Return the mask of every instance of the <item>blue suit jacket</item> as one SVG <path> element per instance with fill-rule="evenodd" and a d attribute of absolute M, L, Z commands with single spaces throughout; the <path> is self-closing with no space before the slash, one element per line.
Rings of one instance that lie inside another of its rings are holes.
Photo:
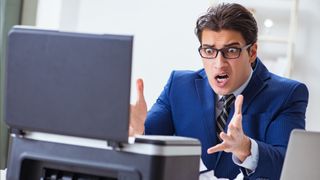
<path fill-rule="evenodd" d="M 243 115 L 243 129 L 246 135 L 257 141 L 259 152 L 259 156 L 258 165 L 254 173 L 249 176 L 250 179 L 262 178 L 273 179 L 279 179 L 287 146 L 289 137 L 291 130 L 296 128 L 305 129 L 305 114 L 308 101 L 308 91 L 306 86 L 296 81 L 283 78 L 269 72 L 259 59 L 257 58 L 252 77 L 249 83 L 243 92 L 244 99 L 242 111 Z M 204 70 L 203 69 L 196 72 L 190 71 L 173 71 L 163 91 L 153 106 L 148 113 L 145 125 L 145 134 L 171 135 L 184 136 L 196 138 L 200 140 L 202 147 L 202 160 L 208 169 L 213 169 L 216 177 L 235 178 L 239 172 L 239 167 L 233 163 L 231 153 L 222 152 L 211 154 L 207 154 L 207 149 L 217 144 L 216 130 L 215 109 L 216 95 L 210 86 Z M 229 123 L 234 111 L 234 107 L 232 106 L 227 123 Z"/>

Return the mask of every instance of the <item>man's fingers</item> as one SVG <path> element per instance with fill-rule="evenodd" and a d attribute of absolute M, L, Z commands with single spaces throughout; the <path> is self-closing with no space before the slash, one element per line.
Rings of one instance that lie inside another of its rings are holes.
<path fill-rule="evenodd" d="M 241 114 L 242 112 L 243 97 L 243 95 L 239 95 L 236 97 L 235 104 L 235 114 L 234 112 L 235 116 L 237 114 Z"/>
<path fill-rule="evenodd" d="M 225 148 L 223 143 L 219 144 L 217 144 L 217 145 L 212 147 L 207 150 L 207 153 L 210 154 L 221 151 L 223 151 Z"/>
<path fill-rule="evenodd" d="M 228 133 L 230 129 L 231 132 L 233 132 L 237 131 L 242 130 L 242 114 L 235 114 L 232 119 L 229 125 L 228 126 Z"/>
<path fill-rule="evenodd" d="M 225 133 L 220 133 L 220 138 L 225 142 L 231 142 L 232 141 L 232 137 Z"/>
<path fill-rule="evenodd" d="M 144 89 L 144 84 L 142 79 L 140 77 L 139 80 L 138 78 L 136 82 L 137 96 L 137 102 L 142 102 L 140 101 L 144 102 L 145 101 L 144 96 L 144 91 L 143 93 Z"/>
<path fill-rule="evenodd" d="M 238 95 L 235 102 L 234 107 L 235 105 L 235 111 L 231 121 L 229 125 L 234 126 L 236 130 L 237 129 L 242 129 L 242 109 L 243 99 L 243 95 Z"/>
<path fill-rule="evenodd" d="M 134 107 L 131 103 L 130 105 L 130 111 L 131 113 L 134 109 Z"/>

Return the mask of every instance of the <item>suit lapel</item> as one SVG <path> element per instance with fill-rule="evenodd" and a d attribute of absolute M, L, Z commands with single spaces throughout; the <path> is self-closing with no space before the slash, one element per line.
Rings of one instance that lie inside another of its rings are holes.
<path fill-rule="evenodd" d="M 215 134 L 216 130 L 215 121 L 215 95 L 206 77 L 203 79 L 196 79 L 195 82 L 196 87 L 201 106 L 202 112 L 202 118 L 201 118 L 204 128 L 206 132 L 204 133 L 206 134 L 204 138 L 206 142 L 201 142 L 206 144 L 208 144 L 203 147 L 206 147 L 217 144 L 217 139 Z M 203 161 L 207 167 L 211 167 L 213 166 L 207 163 L 214 162 L 216 162 L 217 155 L 213 154 L 215 155 L 210 155 L 210 158 L 207 158 L 203 159 Z"/>
<path fill-rule="evenodd" d="M 215 107 L 214 103 L 215 101 L 215 97 L 212 89 L 207 79 L 206 78 L 204 79 L 196 79 L 195 82 L 197 91 L 200 101 L 202 109 L 203 114 L 203 118 L 202 118 L 204 126 L 205 126 L 207 137 L 207 143 L 210 144 L 215 144 L 216 142 L 215 133 Z"/>
<path fill-rule="evenodd" d="M 251 79 L 249 83 L 242 93 L 243 97 L 244 95 L 244 100 L 242 108 L 242 113 L 245 113 L 251 103 L 255 98 L 267 85 L 266 80 L 270 78 L 270 76 L 269 72 L 259 59 L 257 59 L 256 66 Z"/>

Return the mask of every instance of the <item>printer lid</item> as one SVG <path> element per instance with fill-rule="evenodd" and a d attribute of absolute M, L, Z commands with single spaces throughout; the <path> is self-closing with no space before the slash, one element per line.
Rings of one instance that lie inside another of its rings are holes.
<path fill-rule="evenodd" d="M 118 142 L 128 142 L 128 133 L 130 102 L 131 71 L 132 57 L 133 36 L 123 35 L 112 35 L 92 34 L 36 29 L 15 26 L 9 33 L 6 65 L 5 121 L 11 128 L 23 130 L 44 132 L 83 137 L 101 139 Z"/>

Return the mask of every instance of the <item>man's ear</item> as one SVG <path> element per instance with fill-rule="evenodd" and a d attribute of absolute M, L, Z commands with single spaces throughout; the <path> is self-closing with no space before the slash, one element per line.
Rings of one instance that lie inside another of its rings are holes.
<path fill-rule="evenodd" d="M 256 61 L 257 54 L 257 50 L 258 46 L 257 43 L 254 43 L 250 48 L 249 53 L 250 59 L 250 63 L 254 63 L 255 59 Z"/>

